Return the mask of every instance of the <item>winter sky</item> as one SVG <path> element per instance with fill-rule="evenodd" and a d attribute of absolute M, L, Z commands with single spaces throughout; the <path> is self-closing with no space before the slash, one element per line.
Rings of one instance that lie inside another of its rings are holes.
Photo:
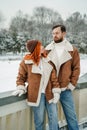
<path fill-rule="evenodd" d="M 31 14 L 34 8 L 37 7 L 44 6 L 48 8 L 50 8 L 56 11 L 58 11 L 59 14 L 61 14 L 62 18 L 65 19 L 73 13 L 77 11 L 81 13 L 82 14 L 83 14 L 87 13 L 87 0 L 0 0 L 0 10 L 3 14 L 4 15 L 6 20 L 7 20 L 7 23 L 17 12 L 17 11 L 21 10 L 24 14 Z"/>

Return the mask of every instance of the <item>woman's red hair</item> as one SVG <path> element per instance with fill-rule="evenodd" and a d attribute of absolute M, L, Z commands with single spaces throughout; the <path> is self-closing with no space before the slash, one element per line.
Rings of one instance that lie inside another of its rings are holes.
<path fill-rule="evenodd" d="M 31 59 L 32 59 L 34 63 L 38 65 L 39 64 L 40 58 L 41 46 L 42 45 L 40 41 L 39 40 L 34 50 L 31 54 Z"/>
<path fill-rule="evenodd" d="M 33 60 L 34 63 L 38 65 L 40 60 L 40 56 L 41 46 L 42 44 L 39 40 L 33 52 L 30 54 L 25 55 L 24 59 L 27 60 L 31 60 L 29 59 Z"/>
<path fill-rule="evenodd" d="M 39 40 L 33 52 L 30 54 L 25 55 L 24 59 L 27 60 L 31 60 L 29 59 L 33 60 L 34 63 L 38 65 L 40 61 L 41 56 L 46 58 L 48 53 L 47 52 L 45 49 L 44 51 L 41 55 L 41 48 L 42 44 Z"/>

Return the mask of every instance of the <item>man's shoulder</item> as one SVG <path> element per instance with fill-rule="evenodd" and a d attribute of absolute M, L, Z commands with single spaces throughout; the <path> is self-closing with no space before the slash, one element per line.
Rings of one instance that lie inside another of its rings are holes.
<path fill-rule="evenodd" d="M 78 51 L 78 48 L 74 45 L 72 45 L 74 51 Z"/>
<path fill-rule="evenodd" d="M 47 50 L 52 50 L 53 48 L 53 41 L 44 48 Z"/>

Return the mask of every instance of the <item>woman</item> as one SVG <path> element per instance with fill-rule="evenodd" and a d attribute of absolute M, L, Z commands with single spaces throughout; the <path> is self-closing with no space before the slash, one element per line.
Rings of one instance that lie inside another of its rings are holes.
<path fill-rule="evenodd" d="M 29 52 L 29 54 L 26 54 L 20 64 L 19 70 L 16 83 L 17 85 L 17 90 L 12 94 L 21 96 L 23 94 L 27 92 L 27 102 L 29 106 L 32 106 L 32 109 L 34 113 L 34 117 L 35 127 L 36 130 L 43 130 L 44 128 L 44 118 L 45 108 L 46 108 L 48 116 L 49 124 L 49 130 L 58 130 L 58 126 L 57 111 L 56 104 L 58 101 L 59 100 L 61 91 L 59 87 L 60 87 L 57 79 L 56 72 L 56 68 L 54 64 L 47 58 L 47 53 L 43 46 L 41 42 L 37 40 L 28 40 L 26 44 L 26 47 Z M 25 86 L 25 85 L 26 81 L 28 83 L 27 90 Z"/>

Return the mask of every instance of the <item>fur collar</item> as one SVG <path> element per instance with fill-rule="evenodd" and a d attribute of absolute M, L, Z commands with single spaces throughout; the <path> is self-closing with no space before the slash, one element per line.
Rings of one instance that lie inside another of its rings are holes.
<path fill-rule="evenodd" d="M 51 50 L 57 47 L 57 48 L 66 50 L 67 51 L 73 51 L 73 47 L 70 42 L 65 39 L 63 41 L 59 43 L 55 43 L 54 41 L 50 42 L 52 43 L 50 44 L 46 47 L 46 50 Z"/>

